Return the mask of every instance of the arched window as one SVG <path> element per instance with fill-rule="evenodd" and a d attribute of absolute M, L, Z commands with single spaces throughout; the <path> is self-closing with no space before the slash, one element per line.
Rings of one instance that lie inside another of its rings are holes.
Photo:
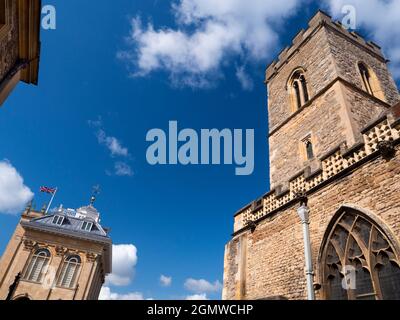
<path fill-rule="evenodd" d="M 314 154 L 313 147 L 311 140 L 307 140 L 305 143 L 306 149 L 307 159 L 310 160 L 314 158 Z"/>
<path fill-rule="evenodd" d="M 314 147 L 313 142 L 312 136 L 311 134 L 302 139 L 300 145 L 300 150 L 303 162 L 304 161 L 308 161 L 314 159 L 315 157 Z"/>
<path fill-rule="evenodd" d="M 31 259 L 29 264 L 25 272 L 24 277 L 25 280 L 36 282 L 41 282 L 46 271 L 50 258 L 50 252 L 46 249 L 38 249 L 34 254 Z"/>
<path fill-rule="evenodd" d="M 361 213 L 352 209 L 345 209 L 341 214 L 331 230 L 323 249 L 321 270 L 325 298 L 333 300 L 349 300 L 400 299 L 400 275 L 399 258 L 393 246 L 381 228 Z"/>
<path fill-rule="evenodd" d="M 307 103 L 309 100 L 309 96 L 308 92 L 307 85 L 304 75 L 302 74 L 300 77 L 300 81 L 302 86 L 304 101 L 304 103 Z"/>
<path fill-rule="evenodd" d="M 379 81 L 376 75 L 371 68 L 370 68 L 365 64 L 363 62 L 359 62 L 361 63 L 358 63 L 358 70 L 361 76 L 363 89 L 371 95 L 382 100 L 385 100 L 385 97 L 380 85 Z"/>
<path fill-rule="evenodd" d="M 80 267 L 81 263 L 81 260 L 79 256 L 69 256 L 64 260 L 63 265 L 59 276 L 58 285 L 58 286 L 66 288 L 72 288 L 76 285 L 75 284 Z"/>
<path fill-rule="evenodd" d="M 362 78 L 364 88 L 369 94 L 373 95 L 373 92 L 371 84 L 371 78 L 370 73 L 368 69 L 365 64 L 361 63 L 358 64 L 360 74 Z"/>
<path fill-rule="evenodd" d="M 291 100 L 293 112 L 298 110 L 305 104 L 309 101 L 309 94 L 305 77 L 302 71 L 298 70 L 294 72 L 289 81 L 290 93 Z"/>

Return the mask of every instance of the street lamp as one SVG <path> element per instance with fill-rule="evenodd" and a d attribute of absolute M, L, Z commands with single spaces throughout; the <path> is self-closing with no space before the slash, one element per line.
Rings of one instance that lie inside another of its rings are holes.
<path fill-rule="evenodd" d="M 305 262 L 306 272 L 307 284 L 308 300 L 315 300 L 315 295 L 313 283 L 313 275 L 314 275 L 312 262 L 311 249 L 310 237 L 309 228 L 309 213 L 310 211 L 307 205 L 307 197 L 300 197 L 300 206 L 297 211 L 302 223 L 303 227 L 304 246 L 305 256 Z"/>

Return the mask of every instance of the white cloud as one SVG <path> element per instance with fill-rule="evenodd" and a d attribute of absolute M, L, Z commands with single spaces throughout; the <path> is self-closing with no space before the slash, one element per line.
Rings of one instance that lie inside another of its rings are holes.
<path fill-rule="evenodd" d="M 135 269 L 134 269 L 137 263 L 137 250 L 135 246 L 131 244 L 113 245 L 112 262 L 112 274 L 108 275 L 106 278 L 105 286 L 113 285 L 116 286 L 126 286 L 130 284 L 133 278 Z"/>
<path fill-rule="evenodd" d="M 96 129 L 96 136 L 100 145 L 106 146 L 109 151 L 112 158 L 119 157 L 126 158 L 130 158 L 130 154 L 128 148 L 124 147 L 120 141 L 120 140 L 112 136 L 108 136 L 103 128 L 103 123 L 101 117 L 96 120 L 89 120 L 88 122 L 89 126 Z M 106 169 L 106 174 L 112 176 L 112 175 L 121 176 L 126 176 L 130 177 L 134 175 L 134 173 L 131 167 L 127 162 L 123 161 L 116 161 L 114 164 L 114 168 L 113 173 Z"/>
<path fill-rule="evenodd" d="M 254 87 L 254 83 L 250 76 L 247 74 L 244 66 L 242 66 L 236 68 L 236 76 L 240 83 L 243 89 L 244 90 L 251 91 Z"/>
<path fill-rule="evenodd" d="M 99 144 L 106 146 L 108 150 L 109 150 L 112 157 L 119 156 L 124 157 L 128 157 L 129 155 L 129 150 L 125 147 L 122 144 L 117 138 L 112 136 L 108 136 L 103 128 L 103 122 L 101 117 L 99 117 L 95 120 L 89 120 L 88 122 L 89 126 L 94 128 L 97 129 L 96 136 L 98 140 Z"/>
<path fill-rule="evenodd" d="M 160 278 L 160 282 L 162 286 L 167 287 L 171 286 L 172 282 L 172 277 L 164 276 L 166 275 L 161 275 Z"/>
<path fill-rule="evenodd" d="M 185 298 L 185 300 L 209 300 L 206 294 L 193 294 L 195 295 L 190 295 Z"/>
<path fill-rule="evenodd" d="M 370 32 L 370 35 L 375 42 L 381 45 L 390 60 L 392 61 L 391 68 L 395 77 L 399 79 L 400 77 L 400 30 L 399 26 L 400 22 L 400 1 L 396 0 L 325 0 L 328 6 L 330 11 L 335 18 L 339 18 L 343 17 L 342 9 L 344 5 L 353 5 L 356 10 L 356 20 L 357 28 L 361 27 Z"/>
<path fill-rule="evenodd" d="M 132 74 L 136 76 L 144 76 L 156 70 L 164 70 L 168 72 L 173 83 L 181 85 L 196 87 L 206 87 L 212 85 L 213 80 L 221 76 L 221 66 L 233 57 L 240 60 L 245 57 L 246 61 L 259 61 L 268 57 L 274 53 L 278 40 L 276 29 L 283 19 L 292 15 L 300 3 L 306 0 L 289 0 L 285 1 L 265 0 L 226 0 L 222 1 L 208 0 L 178 0 L 171 6 L 177 26 L 176 28 L 156 28 L 150 23 L 144 26 L 140 17 L 132 18 L 132 30 L 129 38 L 132 48 L 117 55 L 121 58 L 128 61 L 134 68 Z"/>
<path fill-rule="evenodd" d="M 215 283 L 211 283 L 206 280 L 202 279 L 197 280 L 192 278 L 190 278 L 186 280 L 184 285 L 187 290 L 197 293 L 217 292 L 221 290 L 222 290 L 222 284 L 218 281 L 213 282 Z"/>
<path fill-rule="evenodd" d="M 129 152 L 127 148 L 123 147 L 121 142 L 116 138 L 111 136 L 107 136 L 104 130 L 103 129 L 99 129 L 96 135 L 97 135 L 98 141 L 99 143 L 106 146 L 110 152 L 112 157 L 113 156 L 120 156 L 125 157 L 129 156 Z"/>
<path fill-rule="evenodd" d="M 132 169 L 127 163 L 123 162 L 116 162 L 115 165 L 114 170 L 115 168 L 115 175 L 120 176 L 133 176 L 134 174 L 133 170 Z"/>
<path fill-rule="evenodd" d="M 24 180 L 15 168 L 6 160 L 0 162 L 0 213 L 11 214 L 16 214 L 21 212 L 26 204 L 32 199 L 34 195 L 28 187 L 24 185 Z"/>
<path fill-rule="evenodd" d="M 103 287 L 100 292 L 99 299 L 100 300 L 145 300 L 143 294 L 139 292 L 134 292 L 125 294 L 121 294 L 110 291 L 112 290 L 108 287 Z"/>

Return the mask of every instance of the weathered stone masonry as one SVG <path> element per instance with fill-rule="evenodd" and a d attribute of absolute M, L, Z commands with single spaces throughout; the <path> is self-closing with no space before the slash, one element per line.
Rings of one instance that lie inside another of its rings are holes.
<path fill-rule="evenodd" d="M 298 205 L 296 194 L 304 191 L 309 198 L 311 243 L 317 288 L 317 299 L 326 298 L 326 285 L 321 275 L 323 244 L 332 222 L 340 210 L 353 209 L 367 217 L 385 232 L 395 250 L 399 253 L 400 223 L 399 207 L 400 175 L 400 134 L 399 107 L 390 107 L 399 101 L 399 93 L 386 65 L 386 61 L 377 45 L 366 42 L 355 33 L 349 33 L 320 11 L 311 21 L 308 29 L 299 33 L 293 41 L 293 46 L 284 50 L 279 57 L 279 62 L 274 62 L 266 71 L 269 95 L 271 174 L 272 191 L 242 209 L 235 215 L 233 239 L 226 245 L 223 299 L 306 299 L 304 265 L 304 253 L 302 228 L 296 212 Z M 299 111 L 291 111 L 287 85 L 292 71 L 299 67 L 304 68 L 307 79 L 310 99 Z M 357 72 L 357 64 L 361 61 L 368 65 L 379 80 L 384 99 L 377 98 L 364 90 L 361 78 Z M 311 160 L 303 159 L 299 146 L 302 138 L 308 134 L 312 135 L 315 157 Z"/>

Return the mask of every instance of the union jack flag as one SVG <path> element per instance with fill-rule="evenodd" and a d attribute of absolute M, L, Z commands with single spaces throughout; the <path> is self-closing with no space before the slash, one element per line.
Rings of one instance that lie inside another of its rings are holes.
<path fill-rule="evenodd" d="M 51 194 L 56 194 L 54 193 L 58 190 L 55 188 L 51 188 L 43 186 L 41 187 L 40 188 L 40 192 Z"/>

